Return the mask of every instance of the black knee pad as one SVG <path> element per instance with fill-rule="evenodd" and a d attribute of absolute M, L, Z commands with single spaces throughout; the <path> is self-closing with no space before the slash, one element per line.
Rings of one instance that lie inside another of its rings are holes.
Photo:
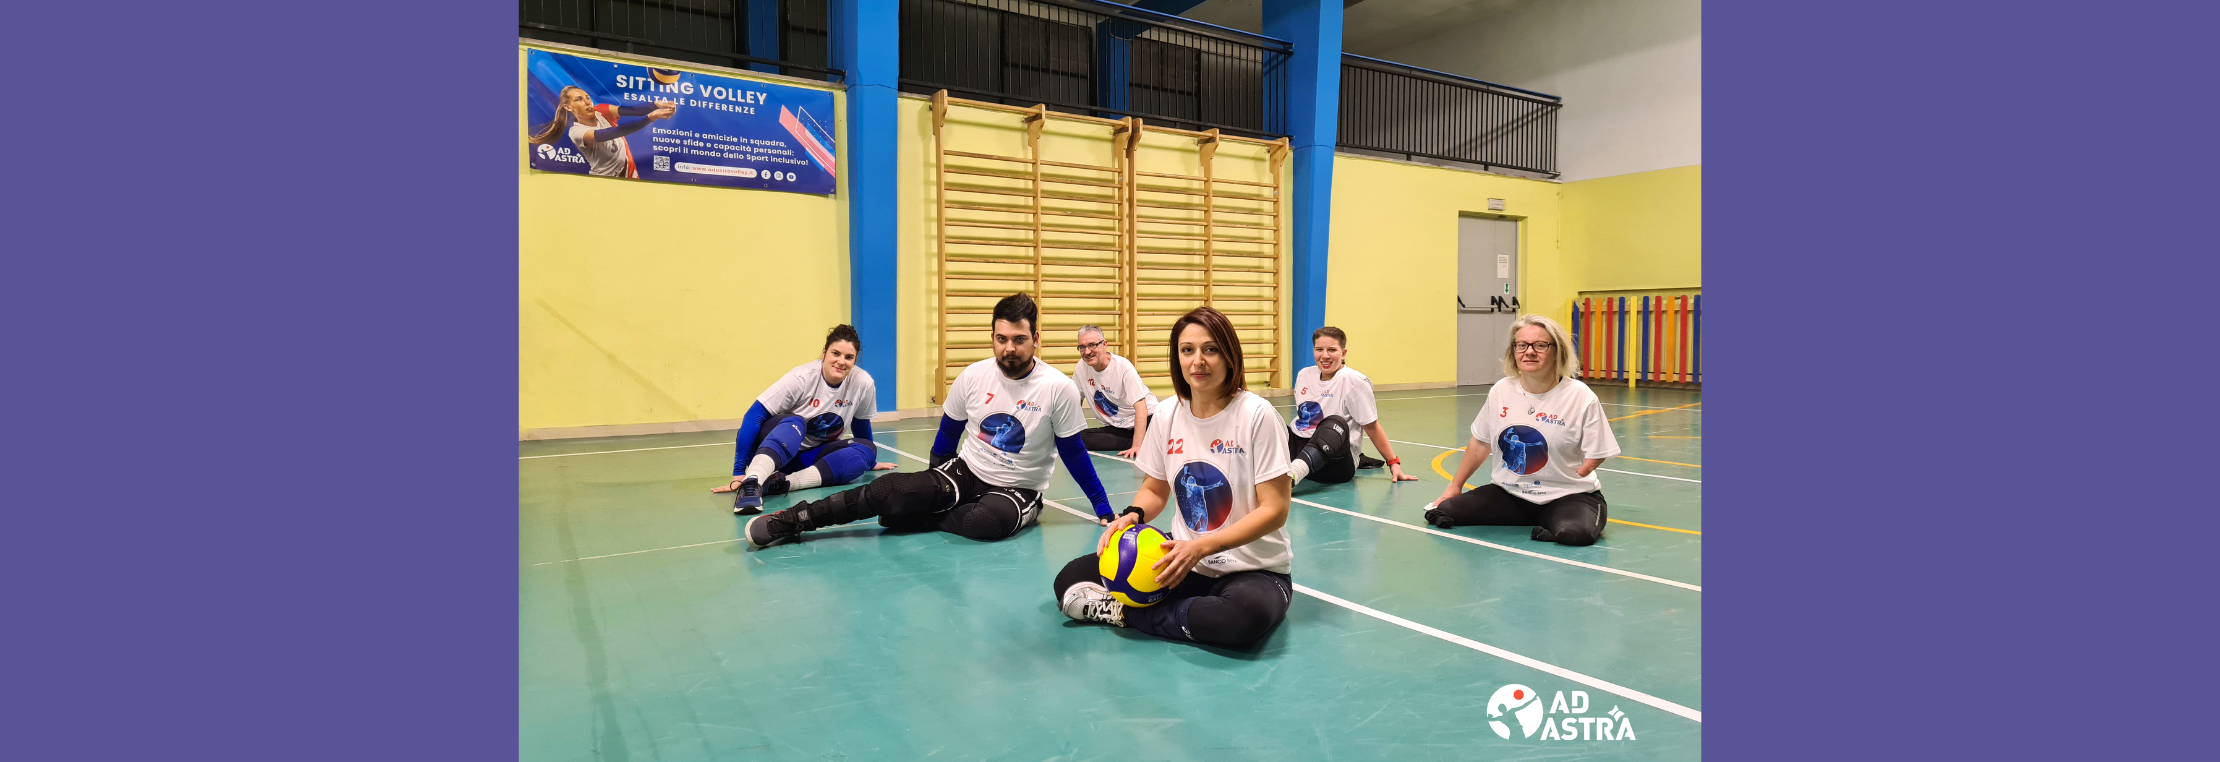
<path fill-rule="evenodd" d="M 1352 435 L 1352 427 L 1347 418 L 1341 415 L 1327 416 L 1318 425 L 1311 440 L 1312 445 L 1318 447 L 1328 458 L 1338 459 L 1348 454 L 1348 448 Z"/>
<path fill-rule="evenodd" d="M 1039 500 L 1004 488 L 990 489 L 976 502 L 956 507 L 942 523 L 942 529 L 974 540 L 987 541 L 1003 539 L 1014 535 L 1037 520 Z"/>
<path fill-rule="evenodd" d="M 945 475 L 932 471 L 922 471 L 890 474 L 876 479 L 857 491 L 864 492 L 864 498 L 875 510 L 876 515 L 893 518 L 898 522 L 906 517 L 939 513 L 955 500 L 955 490 L 951 481 Z"/>

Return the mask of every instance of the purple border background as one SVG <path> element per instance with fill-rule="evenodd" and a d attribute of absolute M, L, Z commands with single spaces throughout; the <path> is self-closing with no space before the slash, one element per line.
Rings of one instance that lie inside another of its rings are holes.
<path fill-rule="evenodd" d="M 516 5 L 421 3 L 35 3 L 9 9 L 14 112 L 5 288 L 9 414 L 7 568 L 9 759 L 515 759 L 517 710 L 515 542 Z"/>
<path fill-rule="evenodd" d="M 17 113 L 1 297 L 9 339 L 8 532 L 11 758 L 502 759 L 515 756 L 515 6 L 418 2 L 366 12 L 355 5 L 38 4 L 11 10 Z M 2212 284 L 2210 218 L 2212 10 L 2180 4 L 1895 3 L 1807 4 L 1713 0 L 1706 9 L 1707 289 L 1713 309 L 1707 632 L 1707 752 L 1713 759 L 2186 758 L 2204 749 L 2201 704 L 2187 699 L 2209 661 L 2210 492 L 2164 492 L 2209 467 L 2209 417 L 2193 397 L 2210 336 L 2168 339 L 2143 327 L 2210 324 L 2187 310 Z"/>
<path fill-rule="evenodd" d="M 1705 10 L 1705 66 L 1707 382 L 1706 753 L 1711 759 L 2190 758 L 2184 746 L 2211 755 L 2195 679 L 2178 667 L 2210 657 L 2211 628 L 2181 626 L 2209 610 L 2211 499 L 2166 492 L 2179 468 L 2210 470 L 2210 458 L 2175 462 L 2213 429 L 2183 426 L 2185 385 L 2153 383 L 2154 360 L 2209 353 L 2152 332 L 2196 325 L 2176 308 L 2183 283 L 2210 289 L 2209 233 L 2185 228 L 2209 217 L 2213 123 L 2209 118 L 2214 24 L 2152 3 L 1789 3 L 1711 0 Z"/>

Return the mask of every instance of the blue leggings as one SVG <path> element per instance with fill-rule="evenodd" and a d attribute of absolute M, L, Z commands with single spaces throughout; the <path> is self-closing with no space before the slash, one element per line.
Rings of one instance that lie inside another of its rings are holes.
<path fill-rule="evenodd" d="M 789 474 L 810 468 L 819 468 L 824 486 L 848 484 L 875 466 L 877 453 L 875 444 L 869 440 L 853 439 L 835 440 L 804 448 L 804 419 L 796 415 L 789 415 L 767 421 L 763 426 L 755 443 L 756 454 L 771 456 L 778 472 Z"/>

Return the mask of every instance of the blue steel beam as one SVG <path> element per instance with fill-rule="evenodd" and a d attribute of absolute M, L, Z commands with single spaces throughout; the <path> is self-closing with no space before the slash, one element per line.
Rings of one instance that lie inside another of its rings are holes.
<path fill-rule="evenodd" d="M 923 338 L 897 336 L 897 205 L 899 34 L 897 0 L 834 0 L 831 10 L 833 67 L 847 71 L 845 171 L 849 252 L 851 321 L 871 350 L 861 353 L 857 364 L 873 377 L 884 410 L 899 407 L 898 352 Z"/>
<path fill-rule="evenodd" d="M 1292 326 L 1282 339 L 1284 352 L 1296 360 L 1289 367 L 1291 373 L 1315 364 L 1307 347 L 1310 332 L 1325 324 L 1334 154 L 1337 138 L 1343 7 L 1341 0 L 1263 0 L 1264 34 L 1293 43 L 1286 86 L 1288 130 L 1294 158 L 1289 204 L 1292 233 Z"/>

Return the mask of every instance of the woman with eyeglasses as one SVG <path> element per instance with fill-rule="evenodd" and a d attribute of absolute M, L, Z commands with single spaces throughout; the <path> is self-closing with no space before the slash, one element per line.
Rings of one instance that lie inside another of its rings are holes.
<path fill-rule="evenodd" d="M 1502 365 L 1507 376 L 1489 390 L 1486 405 L 1470 426 L 1471 438 L 1448 488 L 1424 514 L 1427 522 L 1445 529 L 1460 525 L 1533 526 L 1532 539 L 1574 546 L 1590 545 L 1601 539 L 1608 518 L 1607 505 L 1594 472 L 1607 459 L 1621 452 L 1597 396 L 1578 379 L 1578 362 L 1560 325 L 1544 315 L 1521 315 L 1511 326 L 1511 340 Z M 1502 453 L 1488 483 L 1468 492 L 1460 490 L 1493 449 Z"/>

